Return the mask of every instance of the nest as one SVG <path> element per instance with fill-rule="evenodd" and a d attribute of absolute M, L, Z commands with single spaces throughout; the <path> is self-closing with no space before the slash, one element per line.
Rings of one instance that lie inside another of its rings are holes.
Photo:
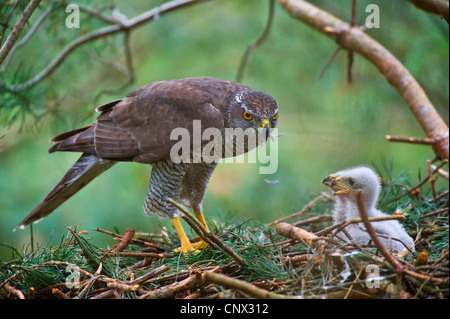
<path fill-rule="evenodd" d="M 3 298 L 20 298 L 101 299 L 118 298 L 141 299 L 227 299 L 231 298 L 306 299 L 389 298 L 445 299 L 449 297 L 448 209 L 449 205 L 448 187 L 436 191 L 434 181 L 440 173 L 437 169 L 417 185 L 410 187 L 405 176 L 384 179 L 380 207 L 394 219 L 400 219 L 416 243 L 416 251 L 399 257 L 378 246 L 375 241 L 361 244 L 341 240 L 335 236 L 345 225 L 332 225 L 329 212 L 333 204 L 333 196 L 322 194 L 313 199 L 298 212 L 268 224 L 258 225 L 227 220 L 221 223 L 213 223 L 210 231 L 201 228 L 186 210 L 184 218 L 209 245 L 199 252 L 182 254 L 174 251 L 178 244 L 177 236 L 164 228 L 157 234 L 140 233 L 128 228 L 122 235 L 99 229 L 94 230 L 96 235 L 110 236 L 117 241 L 112 249 L 102 250 L 91 244 L 86 231 L 71 230 L 57 247 L 40 247 L 22 255 L 17 251 L 13 260 L 0 264 L 0 293 Z"/>

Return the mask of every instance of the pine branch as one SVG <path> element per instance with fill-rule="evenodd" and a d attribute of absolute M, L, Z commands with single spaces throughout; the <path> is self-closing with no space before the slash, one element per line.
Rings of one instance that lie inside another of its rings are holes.
<path fill-rule="evenodd" d="M 29 19 L 39 4 L 41 0 L 31 0 L 27 7 L 25 9 L 17 22 L 13 27 L 9 35 L 0 50 L 0 65 L 1 65 L 13 47 L 21 33 L 22 30 Z"/>
<path fill-rule="evenodd" d="M 145 12 L 134 18 L 126 20 L 120 20 L 119 23 L 96 30 L 82 36 L 69 43 L 52 61 L 52 62 L 37 74 L 26 82 L 13 86 L 10 90 L 23 90 L 31 87 L 35 85 L 52 74 L 63 61 L 77 48 L 85 44 L 105 36 L 122 32 L 127 32 L 132 30 L 143 24 L 158 18 L 163 14 L 197 3 L 203 2 L 206 0 L 176 0 L 165 3 L 160 6 Z"/>

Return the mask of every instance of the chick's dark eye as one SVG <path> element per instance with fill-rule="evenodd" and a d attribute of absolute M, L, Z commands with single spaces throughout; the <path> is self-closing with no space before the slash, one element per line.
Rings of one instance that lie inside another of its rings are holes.
<path fill-rule="evenodd" d="M 349 181 L 348 180 L 350 186 L 353 186 L 355 184 L 355 180 L 352 178 L 350 178 Z"/>

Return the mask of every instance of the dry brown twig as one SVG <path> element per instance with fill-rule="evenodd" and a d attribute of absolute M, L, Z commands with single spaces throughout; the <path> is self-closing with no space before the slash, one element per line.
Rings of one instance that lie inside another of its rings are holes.
<path fill-rule="evenodd" d="M 305 230 L 291 225 L 283 222 L 276 225 L 276 232 L 281 236 L 295 240 L 298 240 L 306 244 L 307 246 L 316 248 L 322 246 L 324 243 L 318 236 Z"/>

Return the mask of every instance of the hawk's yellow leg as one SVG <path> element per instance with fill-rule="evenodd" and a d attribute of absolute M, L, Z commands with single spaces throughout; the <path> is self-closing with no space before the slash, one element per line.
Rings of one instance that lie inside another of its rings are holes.
<path fill-rule="evenodd" d="M 195 215 L 196 217 L 204 227 L 208 232 L 209 230 L 206 221 L 202 212 L 194 210 Z M 197 242 L 194 244 L 198 247 L 196 248 L 199 249 L 206 247 L 208 245 L 205 241 L 201 240 Z"/>
<path fill-rule="evenodd" d="M 180 221 L 179 217 L 174 217 L 176 218 L 171 218 L 172 223 L 177 233 L 181 243 L 181 247 L 176 249 L 175 251 L 184 253 L 189 251 L 200 252 L 198 251 L 208 245 L 202 240 L 198 241 L 194 243 L 191 243 L 184 230 Z M 202 224 L 207 230 L 209 230 L 202 212 L 194 212 L 196 217 Z"/>

